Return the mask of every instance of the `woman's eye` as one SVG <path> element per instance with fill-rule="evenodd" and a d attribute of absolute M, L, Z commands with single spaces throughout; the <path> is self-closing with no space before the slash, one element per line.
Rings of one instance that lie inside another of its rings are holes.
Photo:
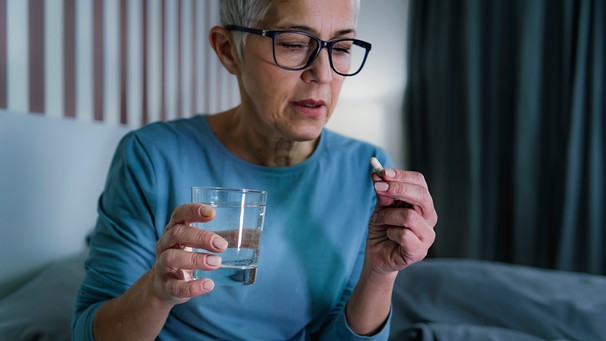
<path fill-rule="evenodd" d="M 343 43 L 339 44 L 335 44 L 332 48 L 333 52 L 333 54 L 350 54 L 352 46 L 350 43 Z"/>
<path fill-rule="evenodd" d="M 333 48 L 333 53 L 345 54 L 349 54 L 350 53 L 350 49 L 348 48 Z"/>
<path fill-rule="evenodd" d="M 285 49 L 306 49 L 308 48 L 308 44 L 296 42 L 284 42 L 280 43 L 280 46 Z"/>

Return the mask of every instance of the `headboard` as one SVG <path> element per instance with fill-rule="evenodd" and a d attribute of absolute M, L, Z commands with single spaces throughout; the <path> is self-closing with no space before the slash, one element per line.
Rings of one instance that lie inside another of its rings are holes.
<path fill-rule="evenodd" d="M 96 217 L 96 202 L 102 190 L 109 164 L 118 141 L 130 129 L 124 126 L 109 125 L 105 123 L 52 117 L 36 114 L 11 112 L 0 109 L 0 232 L 0 298 L 5 296 L 51 261 L 84 250 L 86 236 L 93 228 Z"/>

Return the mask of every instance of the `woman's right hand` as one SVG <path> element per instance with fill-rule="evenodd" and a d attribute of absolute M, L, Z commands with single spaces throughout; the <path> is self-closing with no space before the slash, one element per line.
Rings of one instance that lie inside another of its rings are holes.
<path fill-rule="evenodd" d="M 153 340 L 157 337 L 174 305 L 186 302 L 191 298 L 208 293 L 215 287 L 211 279 L 192 280 L 193 269 L 215 270 L 220 266 L 220 257 L 208 254 L 192 252 L 192 247 L 215 252 L 223 252 L 227 246 L 225 239 L 212 232 L 190 226 L 196 222 L 206 222 L 213 219 L 215 212 L 213 208 L 200 204 L 191 203 L 179 206 L 174 210 L 170 220 L 156 245 L 156 261 L 153 267 L 138 280 L 123 294 L 108 301 L 100 307 L 95 315 L 93 325 L 93 332 L 95 340 L 137 339 L 135 340 Z M 128 326 L 128 328 L 117 328 L 117 326 Z"/>
<path fill-rule="evenodd" d="M 183 303 L 194 297 L 208 293 L 214 288 L 213 280 L 204 278 L 193 280 L 193 270 L 197 269 L 210 270 L 218 269 L 222 259 L 218 256 L 202 253 L 192 252 L 192 248 L 202 249 L 212 252 L 223 252 L 227 247 L 227 241 L 215 233 L 191 226 L 194 222 L 206 222 L 213 219 L 215 212 L 212 207 L 196 203 L 190 203 L 176 207 L 169 222 L 166 226 L 162 235 L 156 245 L 156 262 L 151 272 L 151 278 L 154 294 L 162 300 L 176 304 Z"/>

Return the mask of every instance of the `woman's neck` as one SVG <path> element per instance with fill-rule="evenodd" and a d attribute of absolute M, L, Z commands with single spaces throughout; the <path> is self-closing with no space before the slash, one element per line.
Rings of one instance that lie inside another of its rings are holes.
<path fill-rule="evenodd" d="M 274 167 L 280 167 L 293 165 L 304 161 L 313 153 L 319 139 L 301 142 L 287 139 L 282 136 L 268 135 L 257 131 L 239 116 L 238 107 L 217 114 L 208 116 L 207 119 L 209 126 L 221 143 L 234 154 L 246 161 L 263 166 Z"/>

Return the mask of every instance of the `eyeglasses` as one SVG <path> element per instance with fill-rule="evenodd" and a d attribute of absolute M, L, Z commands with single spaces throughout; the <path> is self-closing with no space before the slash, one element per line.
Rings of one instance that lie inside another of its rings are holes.
<path fill-rule="evenodd" d="M 231 30 L 255 34 L 272 38 L 273 57 L 277 66 L 286 70 L 302 70 L 308 68 L 316 59 L 323 48 L 327 48 L 329 57 L 330 67 L 338 74 L 344 76 L 353 76 L 360 72 L 365 63 L 368 54 L 371 49 L 371 44 L 361 40 L 348 38 L 338 39 L 330 41 L 324 41 L 308 33 L 302 31 L 286 30 L 270 30 L 254 29 L 233 25 L 229 25 L 224 28 Z"/>

